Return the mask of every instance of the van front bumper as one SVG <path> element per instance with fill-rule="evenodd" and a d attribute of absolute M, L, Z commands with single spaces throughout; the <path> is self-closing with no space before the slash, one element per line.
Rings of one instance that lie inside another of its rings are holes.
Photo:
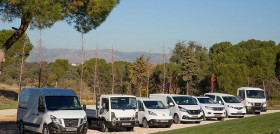
<path fill-rule="evenodd" d="M 56 124 L 52 122 L 47 125 L 47 126 L 49 130 L 49 133 L 54 134 L 66 134 L 64 133 L 71 134 L 85 134 L 87 133 L 88 125 L 87 123 L 83 124 L 78 127 L 74 128 L 68 128 L 64 127 L 61 125 Z M 74 129 L 78 129 L 75 131 L 71 131 L 71 129 L 73 130 Z"/>
<path fill-rule="evenodd" d="M 148 125 L 151 126 L 163 126 L 172 125 L 173 123 L 173 119 L 152 119 L 148 121 Z"/>
<path fill-rule="evenodd" d="M 266 107 L 262 107 L 252 106 L 246 106 L 247 113 L 260 112 L 264 112 L 268 109 Z"/>
<path fill-rule="evenodd" d="M 113 128 L 124 127 L 122 128 L 131 127 L 135 127 L 139 126 L 139 121 L 106 121 L 106 126 L 111 127 L 109 128 Z"/>

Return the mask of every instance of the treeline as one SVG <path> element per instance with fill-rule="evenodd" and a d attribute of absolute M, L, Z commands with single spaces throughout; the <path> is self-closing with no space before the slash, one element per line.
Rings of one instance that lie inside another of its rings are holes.
<path fill-rule="evenodd" d="M 139 96 L 146 96 L 152 93 L 171 93 L 180 94 L 199 95 L 210 91 L 227 93 L 235 95 L 238 87 L 246 86 L 259 87 L 265 89 L 269 95 L 270 99 L 280 99 L 280 79 L 279 75 L 280 71 L 280 44 L 276 45 L 275 41 L 263 41 L 251 39 L 247 41 L 242 41 L 234 45 L 229 42 L 222 42 L 214 44 L 209 50 L 198 43 L 193 41 L 188 42 L 180 41 L 174 47 L 171 58 L 164 63 L 158 64 L 153 64 L 149 63 L 150 57 L 142 55 L 132 63 L 121 61 L 114 61 L 112 70 L 112 63 L 108 63 L 103 59 L 99 59 L 93 58 L 84 62 L 84 67 L 82 70 L 81 65 L 77 66 L 71 66 L 67 60 L 63 59 L 58 59 L 52 63 L 41 63 L 42 70 L 40 74 L 40 63 L 24 63 L 22 81 L 22 85 L 26 87 L 38 87 L 39 83 L 39 77 L 41 77 L 40 87 L 47 87 L 70 88 L 75 89 L 78 93 L 82 88 L 86 99 L 91 96 L 95 90 L 95 94 L 108 94 L 112 92 L 122 94 L 131 94 Z M 10 84 L 18 83 L 19 79 L 20 65 L 18 62 L 5 66 L 0 77 L 0 82 Z M 81 76 L 83 70 L 82 83 L 81 85 Z M 211 90 L 211 81 L 213 84 Z M 113 75 L 114 77 L 114 85 L 113 82 Z"/>

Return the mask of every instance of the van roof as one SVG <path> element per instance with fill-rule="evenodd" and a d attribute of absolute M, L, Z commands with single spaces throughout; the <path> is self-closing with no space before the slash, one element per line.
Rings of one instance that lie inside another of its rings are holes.
<path fill-rule="evenodd" d="M 148 98 L 146 97 L 136 97 L 137 100 L 144 101 L 160 101 L 160 100 Z"/>
<path fill-rule="evenodd" d="M 205 96 L 193 96 L 191 97 L 198 98 L 209 98 L 211 97 Z"/>
<path fill-rule="evenodd" d="M 106 95 L 100 95 L 103 97 L 107 97 L 105 98 L 109 97 L 107 98 L 114 97 L 136 97 L 131 95 L 115 94 L 108 94 Z"/>
<path fill-rule="evenodd" d="M 70 89 L 53 88 L 23 88 L 22 90 L 23 92 L 28 91 L 36 91 L 41 92 L 43 96 L 77 96 L 77 95 L 74 90 Z"/>
<path fill-rule="evenodd" d="M 222 93 L 206 93 L 203 95 L 211 95 L 224 96 L 234 96 L 234 95 Z"/>
<path fill-rule="evenodd" d="M 262 90 L 263 92 L 263 89 L 255 87 L 241 87 L 237 89 L 240 90 Z"/>
<path fill-rule="evenodd" d="M 151 94 L 149 95 L 156 96 L 172 96 L 170 97 L 179 96 L 188 96 L 192 97 L 190 95 L 186 95 L 176 94 Z"/>

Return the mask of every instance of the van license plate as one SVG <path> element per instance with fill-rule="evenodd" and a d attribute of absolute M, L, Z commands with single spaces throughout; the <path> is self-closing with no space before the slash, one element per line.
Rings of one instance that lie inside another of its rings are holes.
<path fill-rule="evenodd" d="M 237 111 L 237 113 L 242 113 L 242 111 Z"/>
<path fill-rule="evenodd" d="M 66 131 L 77 131 L 77 128 L 66 128 Z"/>
<path fill-rule="evenodd" d="M 168 122 L 168 120 L 161 120 L 158 122 Z"/>
<path fill-rule="evenodd" d="M 131 123 L 122 123 L 123 126 L 127 126 L 131 125 Z"/>

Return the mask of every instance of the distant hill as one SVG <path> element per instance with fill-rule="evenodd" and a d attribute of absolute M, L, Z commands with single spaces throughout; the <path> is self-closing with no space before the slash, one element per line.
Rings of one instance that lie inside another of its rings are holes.
<path fill-rule="evenodd" d="M 43 60 L 49 62 L 53 62 L 57 59 L 68 59 L 70 64 L 71 63 L 81 63 L 81 50 L 79 49 L 48 49 L 44 48 L 43 51 Z M 121 61 L 134 62 L 134 60 L 144 54 L 145 58 L 150 54 L 146 52 L 126 52 L 115 50 L 114 49 L 114 53 L 115 61 Z M 110 49 L 102 49 L 98 51 L 98 54 L 99 58 L 105 59 L 108 63 L 112 61 L 111 54 L 112 56 L 112 50 Z M 34 62 L 38 61 L 38 52 L 39 52 L 37 47 L 36 47 L 30 52 L 30 56 L 25 60 L 28 62 Z M 155 64 L 164 62 L 163 61 L 163 57 L 161 53 L 151 53 L 151 63 Z M 88 60 L 96 56 L 95 53 L 97 52 L 94 50 L 85 50 L 86 54 L 85 59 Z M 166 54 L 166 61 L 169 61 L 170 55 L 171 54 Z"/>

